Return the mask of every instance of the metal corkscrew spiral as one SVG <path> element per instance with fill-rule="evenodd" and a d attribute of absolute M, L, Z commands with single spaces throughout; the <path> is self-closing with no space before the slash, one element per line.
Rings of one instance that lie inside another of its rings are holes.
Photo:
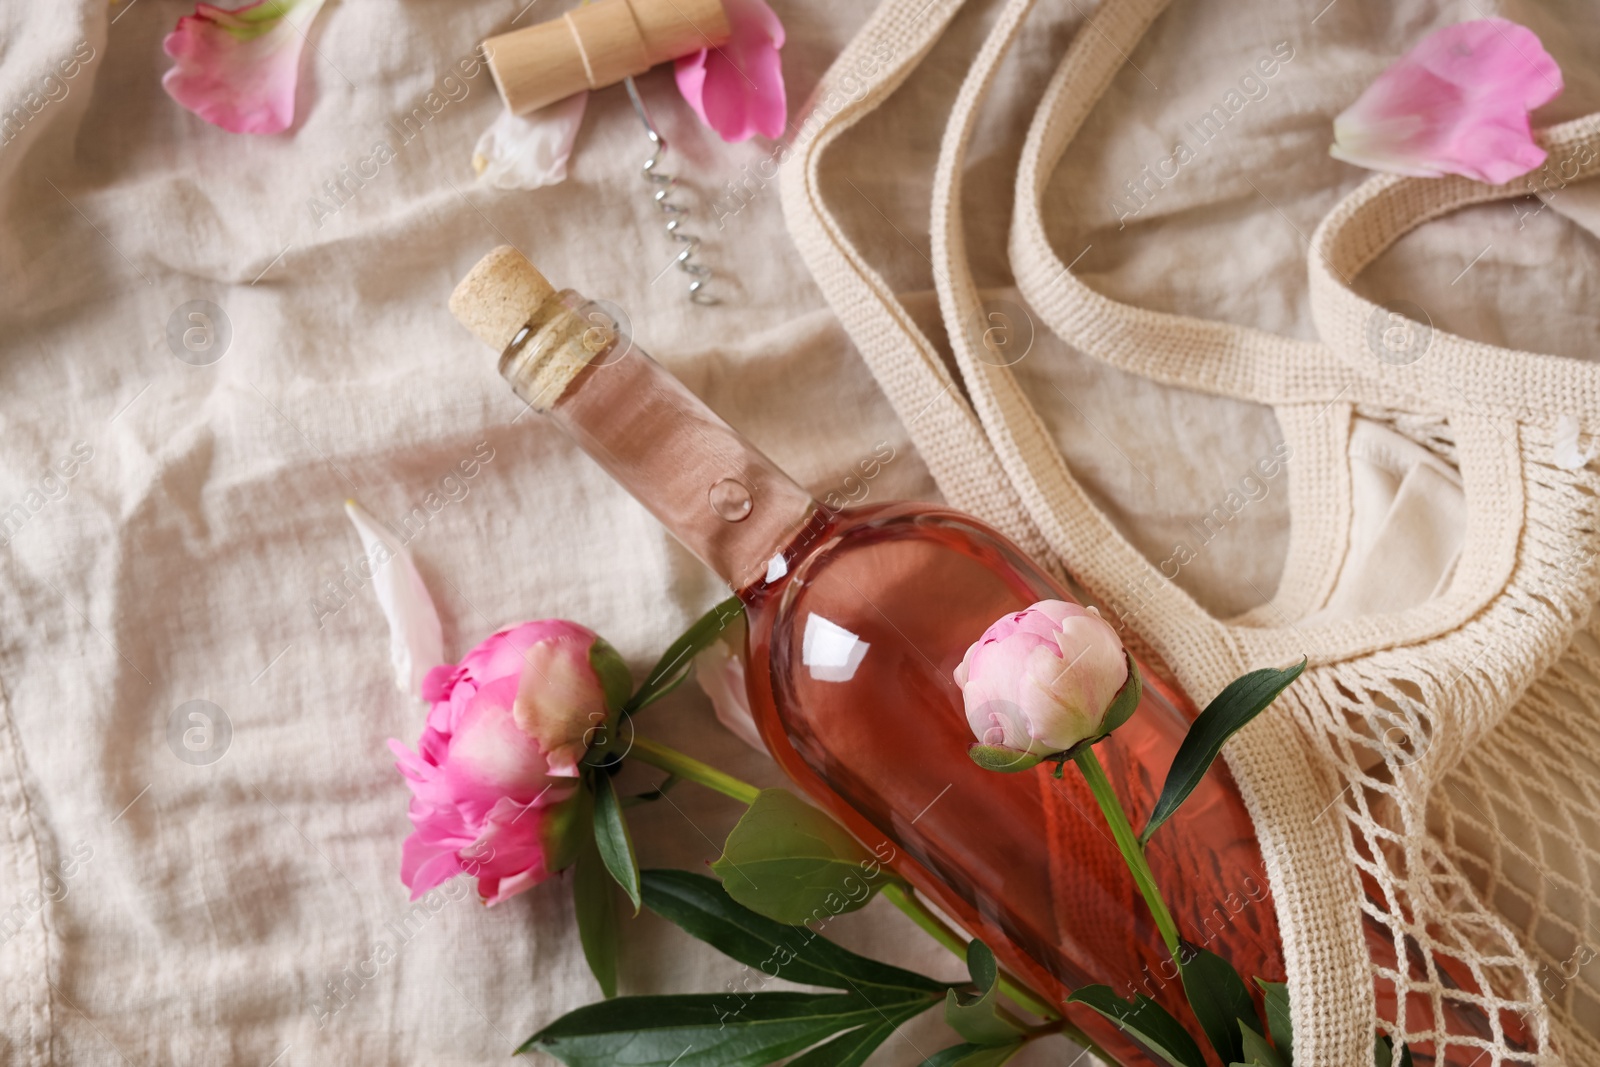
<path fill-rule="evenodd" d="M 689 276 L 688 295 L 691 301 L 700 305 L 716 305 L 720 300 L 705 291 L 705 286 L 714 276 L 714 271 L 703 263 L 693 262 L 701 245 L 700 237 L 682 230 L 682 218 L 692 213 L 690 208 L 672 202 L 670 198 L 678 183 L 676 176 L 660 171 L 659 164 L 668 149 L 667 143 L 654 125 L 646 109 L 633 78 L 624 79 L 627 92 L 654 148 L 652 155 L 642 166 L 643 177 L 653 186 L 652 201 L 667 218 L 665 226 L 668 235 L 683 246 L 666 269 L 675 267 Z"/>

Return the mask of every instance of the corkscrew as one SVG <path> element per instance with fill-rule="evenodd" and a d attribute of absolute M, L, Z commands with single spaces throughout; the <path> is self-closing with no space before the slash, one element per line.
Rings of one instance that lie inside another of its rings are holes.
<path fill-rule="evenodd" d="M 701 246 L 700 237 L 682 230 L 683 218 L 691 214 L 691 209 L 669 199 L 679 182 L 676 177 L 661 170 L 660 163 L 668 149 L 668 145 L 653 123 L 632 77 L 623 80 L 628 94 L 654 149 L 651 157 L 642 164 L 643 177 L 652 187 L 651 200 L 666 217 L 665 228 L 669 236 L 683 246 L 666 269 L 676 268 L 689 276 L 688 295 L 691 302 L 704 306 L 718 304 L 719 299 L 705 291 L 705 286 L 714 276 L 714 271 L 703 263 L 693 262 Z"/>

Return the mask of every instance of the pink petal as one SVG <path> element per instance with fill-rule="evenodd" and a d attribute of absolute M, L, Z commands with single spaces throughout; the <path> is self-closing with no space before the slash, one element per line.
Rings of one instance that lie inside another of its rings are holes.
<path fill-rule="evenodd" d="M 163 87 L 178 103 L 214 125 L 238 133 L 277 133 L 291 126 L 294 115 L 294 97 L 305 30 L 326 0 L 258 0 L 232 11 L 204 3 L 197 4 L 193 15 L 183 16 L 164 42 L 164 51 L 177 62 L 163 77 Z"/>
<path fill-rule="evenodd" d="M 463 672 L 458 665 L 442 664 L 431 669 L 424 677 L 422 687 L 422 697 L 431 703 L 446 700 Z"/>
<path fill-rule="evenodd" d="M 536 740 L 519 728 L 511 714 L 518 679 L 510 676 L 484 686 L 478 692 L 449 743 L 447 755 L 441 763 L 442 780 L 450 796 L 470 816 L 480 817 L 505 797 L 521 803 L 533 802 L 549 790 L 553 796 L 570 791 L 570 784 L 553 782 L 548 772 L 547 758 Z"/>
<path fill-rule="evenodd" d="M 548 817 L 541 810 L 528 808 L 503 799 L 490 812 L 480 838 L 462 852 L 463 868 L 478 877 L 480 895 L 488 905 L 498 904 L 548 878 L 544 837 L 547 830 Z"/>
<path fill-rule="evenodd" d="M 779 52 L 784 42 L 784 30 L 778 18 L 764 0 L 724 0 L 731 31 L 730 39 L 722 46 L 680 58 L 675 66 L 676 81 L 686 100 L 704 122 L 728 142 L 743 141 L 758 133 L 773 139 L 781 135 L 787 124 L 787 105 Z"/>
<path fill-rule="evenodd" d="M 1371 169 L 1423 177 L 1457 174 L 1491 184 L 1502 184 L 1541 165 L 1547 154 L 1532 141 L 1528 112 L 1554 99 L 1563 89 L 1562 73 L 1531 30 L 1506 20 L 1495 18 L 1458 23 L 1433 32 L 1383 72 L 1353 105 L 1335 119 L 1333 156 Z"/>
<path fill-rule="evenodd" d="M 426 721 L 427 728 L 447 738 L 454 733 L 462 716 L 476 694 L 478 687 L 474 681 L 458 674 L 453 681 L 447 697 L 434 703 Z"/>
<path fill-rule="evenodd" d="M 559 619 L 545 619 L 528 622 L 500 631 L 482 642 L 463 658 L 460 665 L 465 677 L 479 684 L 521 674 L 525 667 L 527 650 L 545 641 L 569 641 L 586 649 L 592 645 L 597 636 L 594 632 L 578 624 Z"/>
<path fill-rule="evenodd" d="M 455 848 L 441 846 L 423 841 L 419 834 L 412 834 L 403 844 L 401 880 L 411 891 L 411 899 L 414 900 L 461 872 L 461 865 L 456 856 Z"/>
<path fill-rule="evenodd" d="M 390 749 L 397 758 L 397 768 L 403 776 L 410 780 L 419 782 L 430 780 L 434 767 L 417 755 L 413 753 L 399 740 L 391 738 L 387 742 Z"/>

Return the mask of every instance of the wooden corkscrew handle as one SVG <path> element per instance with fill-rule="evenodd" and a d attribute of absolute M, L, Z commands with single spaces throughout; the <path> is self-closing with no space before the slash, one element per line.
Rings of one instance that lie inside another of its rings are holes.
<path fill-rule="evenodd" d="M 597 0 L 542 23 L 487 39 L 482 46 L 490 69 L 506 105 L 519 115 L 588 89 L 599 89 L 642 73 L 657 64 L 725 43 L 731 32 L 721 0 Z"/>

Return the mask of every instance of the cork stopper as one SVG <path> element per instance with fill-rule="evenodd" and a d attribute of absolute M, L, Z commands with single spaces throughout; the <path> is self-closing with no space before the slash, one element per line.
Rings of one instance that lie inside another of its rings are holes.
<path fill-rule="evenodd" d="M 457 286 L 449 299 L 449 308 L 459 321 L 481 341 L 496 353 L 502 352 L 538 309 L 556 293 L 555 289 L 521 253 L 509 245 L 501 245 L 483 257 Z"/>
<path fill-rule="evenodd" d="M 521 253 L 509 246 L 499 246 L 479 261 L 453 292 L 448 305 L 459 321 L 499 356 L 499 371 L 523 400 L 540 412 L 550 411 L 582 371 L 598 359 L 612 352 L 625 331 L 606 309 L 569 290 L 559 293 Z"/>

